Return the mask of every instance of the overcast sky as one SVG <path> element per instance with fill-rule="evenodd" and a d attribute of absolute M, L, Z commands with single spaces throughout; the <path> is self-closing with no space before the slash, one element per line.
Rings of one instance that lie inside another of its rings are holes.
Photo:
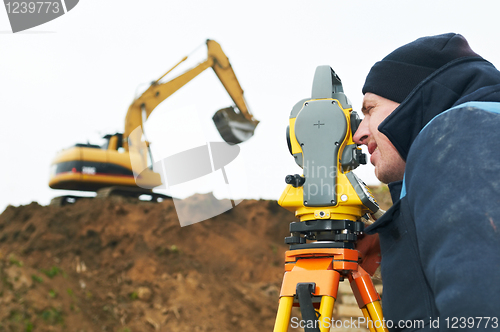
<path fill-rule="evenodd" d="M 284 175 L 301 172 L 286 149 L 285 130 L 291 108 L 299 100 L 310 96 L 314 70 L 319 65 L 330 65 L 342 79 L 345 92 L 358 111 L 361 105 L 361 87 L 371 66 L 394 49 L 421 36 L 452 32 L 462 33 L 475 51 L 496 65 L 500 65 L 500 29 L 498 25 L 499 1 L 489 1 L 379 1 L 369 0 L 347 1 L 259 1 L 200 0 L 192 1 L 167 1 L 82 0 L 75 8 L 60 18 L 24 32 L 12 34 L 5 10 L 0 10 L 0 133 L 2 140 L 0 211 L 8 205 L 24 205 L 34 201 L 47 205 L 51 198 L 66 193 L 48 188 L 50 162 L 58 151 L 79 142 L 98 143 L 102 135 L 123 131 L 125 114 L 133 98 L 178 61 L 210 38 L 219 42 L 232 64 L 255 118 L 261 121 L 252 139 L 242 145 L 238 162 L 242 167 L 236 177 L 245 183 L 245 190 L 237 193 L 245 198 L 278 199 L 285 186 Z M 177 151 L 189 137 L 209 141 L 220 140 L 211 121 L 214 112 L 233 103 L 210 68 L 168 99 L 155 110 L 146 129 L 159 159 Z M 355 171 L 367 184 L 378 184 L 370 165 Z M 181 69 L 186 69 L 205 59 L 207 49 L 201 46 Z M 204 132 L 201 137 L 193 120 L 194 113 Z M 166 130 L 170 133 L 169 139 L 161 138 Z"/>

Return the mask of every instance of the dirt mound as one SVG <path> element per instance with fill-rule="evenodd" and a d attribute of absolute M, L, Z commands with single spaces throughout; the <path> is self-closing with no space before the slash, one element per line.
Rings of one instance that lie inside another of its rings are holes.
<path fill-rule="evenodd" d="M 249 331 L 272 330 L 276 313 L 278 296 L 283 274 L 284 253 L 287 248 L 283 243 L 283 238 L 288 235 L 288 223 L 294 220 L 293 214 L 278 206 L 276 201 L 247 200 L 217 217 L 186 227 L 180 227 L 173 202 L 151 203 L 112 198 L 108 199 L 84 199 L 63 207 L 41 206 L 36 203 L 18 207 L 9 206 L 0 216 L 0 320 L 0 331 L 208 331 L 231 331 L 238 329 Z"/>

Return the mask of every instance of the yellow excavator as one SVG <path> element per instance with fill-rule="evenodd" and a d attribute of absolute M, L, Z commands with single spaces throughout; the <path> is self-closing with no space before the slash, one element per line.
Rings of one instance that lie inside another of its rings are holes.
<path fill-rule="evenodd" d="M 146 91 L 132 102 L 126 115 L 124 132 L 104 136 L 106 143 L 101 146 L 88 143 L 75 145 L 58 153 L 51 165 L 51 171 L 49 183 L 50 188 L 56 189 L 97 192 L 97 196 L 108 196 L 112 194 L 137 197 L 145 195 L 156 201 L 169 197 L 152 191 L 153 188 L 162 185 L 160 174 L 153 171 L 149 144 L 141 135 L 137 136 L 138 132 L 142 133 L 143 122 L 147 119 L 158 105 L 206 69 L 212 68 L 232 99 L 238 111 L 232 106 L 217 111 L 213 117 L 215 125 L 223 139 L 230 144 L 237 144 L 243 142 L 252 137 L 259 121 L 253 117 L 247 106 L 242 89 L 227 57 L 218 43 L 213 40 L 206 40 L 207 59 L 178 76 L 166 82 L 160 82 L 163 78 L 181 63 L 188 59 L 188 55 L 157 80 L 152 83 Z M 67 195 L 53 198 L 50 205 L 62 205 L 73 202 L 81 197 L 72 195 Z M 138 175 L 134 176 L 132 165 L 144 170 Z"/>

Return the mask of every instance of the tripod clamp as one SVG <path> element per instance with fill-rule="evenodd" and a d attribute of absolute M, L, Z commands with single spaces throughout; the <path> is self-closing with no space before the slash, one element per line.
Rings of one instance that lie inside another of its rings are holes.
<path fill-rule="evenodd" d="M 296 295 L 298 299 L 302 314 L 302 319 L 305 321 L 309 321 L 313 322 L 320 318 L 320 314 L 315 310 L 312 299 L 313 299 L 313 295 L 316 289 L 316 284 L 313 282 L 308 282 L 306 283 L 298 283 L 296 287 Z M 305 332 L 320 332 L 319 328 L 316 325 L 311 327 L 305 327 Z"/>
<path fill-rule="evenodd" d="M 294 222 L 290 223 L 290 230 L 291 236 L 285 238 L 285 243 L 290 245 L 290 250 L 313 248 L 339 248 L 354 249 L 359 234 L 363 232 L 364 228 L 364 223 L 359 221 L 345 220 L 329 220 L 312 220 L 301 222 Z M 307 240 L 317 241 L 318 242 L 307 243 Z"/>

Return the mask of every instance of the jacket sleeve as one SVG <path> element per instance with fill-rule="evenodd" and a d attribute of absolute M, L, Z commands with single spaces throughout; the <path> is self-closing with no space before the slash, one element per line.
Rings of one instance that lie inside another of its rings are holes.
<path fill-rule="evenodd" d="M 422 131 L 413 143 L 407 161 L 405 180 L 406 194 L 415 223 L 418 249 L 425 276 L 434 296 L 440 320 L 439 326 L 442 331 L 452 327 L 461 328 L 500 329 L 500 284 L 499 280 L 500 272 L 500 115 L 475 107 L 459 107 L 446 112 L 433 119 Z"/>

